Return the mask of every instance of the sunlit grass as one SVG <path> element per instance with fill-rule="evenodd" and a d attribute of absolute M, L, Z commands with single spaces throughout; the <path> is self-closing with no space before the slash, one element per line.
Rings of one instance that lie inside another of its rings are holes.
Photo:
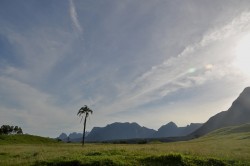
<path fill-rule="evenodd" d="M 177 164 L 182 165 L 211 165 L 211 163 L 214 165 L 250 165 L 250 132 L 229 132 L 222 130 L 223 131 L 218 131 L 201 138 L 189 141 L 166 143 L 155 142 L 144 144 L 87 144 L 82 148 L 81 144 L 53 143 L 25 144 L 4 144 L 0 145 L 0 165 L 78 165 L 165 165 L 169 162 L 171 166 Z"/>

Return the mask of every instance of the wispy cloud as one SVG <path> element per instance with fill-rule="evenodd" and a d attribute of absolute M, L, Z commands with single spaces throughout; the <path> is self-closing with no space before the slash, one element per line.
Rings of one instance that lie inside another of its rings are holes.
<path fill-rule="evenodd" d="M 74 0 L 69 0 L 70 5 L 69 7 L 69 11 L 70 15 L 73 25 L 78 32 L 81 33 L 83 32 L 82 26 L 81 26 L 79 21 L 78 19 L 78 15 L 76 10 L 75 5 L 73 1 Z"/>
<path fill-rule="evenodd" d="M 237 74 L 228 63 L 232 58 L 228 51 L 229 50 L 224 50 L 223 55 L 218 56 L 216 51 L 212 55 L 208 55 L 208 52 L 216 49 L 217 45 L 224 45 L 220 43 L 222 41 L 228 44 L 234 36 L 250 28 L 250 12 L 245 12 L 227 24 L 206 33 L 199 42 L 189 45 L 178 55 L 165 60 L 162 64 L 156 65 L 139 77 L 131 84 L 132 86 L 126 88 L 121 92 L 120 97 L 115 103 L 105 110 L 120 110 L 122 111 L 134 108 L 141 105 L 161 99 L 173 92 L 183 88 L 188 88 L 206 83 L 206 81 L 215 79 L 230 74 Z M 206 68 L 209 64 L 210 68 Z"/>
<path fill-rule="evenodd" d="M 28 31 L 17 30 L 8 24 L 4 24 L 0 29 L 0 36 L 4 38 L 11 47 L 12 55 L 8 54 L 8 56 L 0 55 L 0 59 L 6 61 L 0 63 L 0 91 L 1 97 L 0 106 L 0 122 L 6 124 L 13 123 L 22 126 L 25 132 L 32 134 L 56 136 L 60 132 L 59 128 L 65 128 L 65 131 L 76 124 L 74 120 L 78 117 L 68 112 L 75 110 L 79 107 L 73 107 L 62 106 L 57 103 L 63 103 L 65 92 L 57 87 L 64 87 L 67 82 L 63 80 L 62 72 L 64 76 L 66 72 L 70 73 L 72 66 L 68 65 L 65 67 L 68 62 L 70 63 L 73 56 L 70 52 L 72 52 L 73 42 L 79 38 L 73 35 L 62 27 L 56 27 L 45 25 L 34 25 L 30 27 L 27 26 Z M 61 127 L 57 126 L 62 123 Z M 62 124 L 66 119 L 66 123 Z"/>

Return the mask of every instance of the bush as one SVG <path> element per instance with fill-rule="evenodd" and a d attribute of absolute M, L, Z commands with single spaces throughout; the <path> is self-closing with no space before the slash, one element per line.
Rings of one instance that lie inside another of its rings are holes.
<path fill-rule="evenodd" d="M 143 160 L 142 162 L 146 165 L 159 165 L 159 166 L 163 165 L 168 166 L 181 166 L 185 165 L 183 161 L 183 159 L 181 155 L 179 154 L 168 154 L 170 155 L 155 156 L 151 156 L 144 159 Z"/>
<path fill-rule="evenodd" d="M 211 158 L 207 159 L 203 159 L 192 157 L 183 156 L 180 154 L 170 154 L 166 155 L 156 156 L 151 156 L 143 159 L 142 162 L 143 163 L 146 165 L 151 166 L 149 165 L 164 166 L 203 166 L 226 166 L 227 164 L 221 160 Z"/>
<path fill-rule="evenodd" d="M 140 144 L 147 144 L 147 140 L 141 140 L 136 143 Z"/>

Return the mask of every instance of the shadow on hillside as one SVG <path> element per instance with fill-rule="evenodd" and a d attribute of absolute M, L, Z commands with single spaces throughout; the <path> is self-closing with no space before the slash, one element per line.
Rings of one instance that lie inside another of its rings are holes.
<path fill-rule="evenodd" d="M 142 160 L 143 165 L 148 166 L 153 166 L 151 165 L 158 166 L 191 166 L 189 165 L 196 166 L 201 166 L 199 165 L 206 166 L 224 166 L 228 165 L 223 162 L 223 161 L 215 159 L 204 159 L 206 160 L 195 158 L 184 158 L 182 155 L 178 154 L 168 154 L 170 155 L 154 156 L 148 157 Z"/>
<path fill-rule="evenodd" d="M 47 161 L 49 162 L 45 161 L 37 162 L 33 165 L 36 166 L 83 166 L 80 161 L 74 160 L 72 161 L 61 161 L 51 162 Z"/>
<path fill-rule="evenodd" d="M 106 160 L 97 161 L 93 161 L 90 163 L 81 163 L 81 162 L 77 160 L 69 161 L 55 161 L 47 162 L 43 161 L 41 162 L 37 162 L 33 165 L 36 166 L 113 166 L 118 165 L 113 162 L 113 161 L 109 159 L 104 159 Z"/>

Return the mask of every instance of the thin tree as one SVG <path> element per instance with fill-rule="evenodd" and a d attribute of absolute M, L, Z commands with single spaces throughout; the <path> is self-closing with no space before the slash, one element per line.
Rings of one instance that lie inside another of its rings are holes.
<path fill-rule="evenodd" d="M 16 126 L 14 128 L 14 133 L 18 134 L 17 133 L 19 130 L 19 128 L 20 127 Z"/>
<path fill-rule="evenodd" d="M 92 115 L 93 111 L 85 105 L 84 107 L 81 107 L 77 114 L 80 118 L 81 116 L 81 122 L 79 123 L 81 123 L 84 116 L 85 114 L 84 123 L 83 135 L 82 140 L 82 147 L 84 145 L 85 137 L 86 122 L 87 118 L 89 115 L 90 112 Z"/>

